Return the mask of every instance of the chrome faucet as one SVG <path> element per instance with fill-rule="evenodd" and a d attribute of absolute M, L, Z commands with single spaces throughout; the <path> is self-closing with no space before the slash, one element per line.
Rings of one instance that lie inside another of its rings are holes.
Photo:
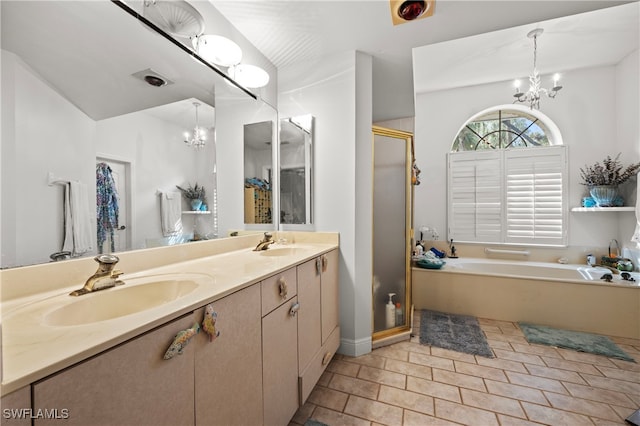
<path fill-rule="evenodd" d="M 109 254 L 103 254 L 95 257 L 94 260 L 99 263 L 98 269 L 92 276 L 88 278 L 83 287 L 70 293 L 71 296 L 78 296 L 124 284 L 124 282 L 117 279 L 123 273 L 118 270 L 114 270 L 115 265 L 119 262 L 119 258 L 117 256 Z"/>
<path fill-rule="evenodd" d="M 261 240 L 253 251 L 259 251 L 266 250 L 270 247 L 268 246 L 272 244 L 276 241 L 272 240 L 272 236 L 273 237 L 271 233 L 265 231 L 263 240 Z"/>

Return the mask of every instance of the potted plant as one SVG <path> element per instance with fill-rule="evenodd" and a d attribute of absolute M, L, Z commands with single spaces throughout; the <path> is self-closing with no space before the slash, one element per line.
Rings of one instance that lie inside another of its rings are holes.
<path fill-rule="evenodd" d="M 640 162 L 624 167 L 619 160 L 620 152 L 614 159 L 608 156 L 601 162 L 597 162 L 591 166 L 587 165 L 580 169 L 581 184 L 588 186 L 591 196 L 595 201 L 599 207 L 609 207 L 614 206 L 614 202 L 618 195 L 618 185 L 622 184 L 637 173 L 640 168 Z"/>
<path fill-rule="evenodd" d="M 186 199 L 190 201 L 191 207 L 193 211 L 198 211 L 203 203 L 206 199 L 204 186 L 199 186 L 197 183 L 193 186 L 189 185 L 187 188 L 183 188 L 177 185 L 176 186 L 181 192 Z"/>

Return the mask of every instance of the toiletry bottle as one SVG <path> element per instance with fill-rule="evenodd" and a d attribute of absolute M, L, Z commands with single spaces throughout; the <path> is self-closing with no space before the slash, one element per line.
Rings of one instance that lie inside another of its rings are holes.
<path fill-rule="evenodd" d="M 385 307 L 386 309 L 386 313 L 385 317 L 386 323 L 386 327 L 387 329 L 395 327 L 395 309 L 396 311 L 395 305 L 392 299 L 393 296 L 395 296 L 395 293 L 389 293 L 389 300 Z"/>
<path fill-rule="evenodd" d="M 395 306 L 395 325 L 398 326 L 402 326 L 403 324 L 403 315 L 401 305 L 398 301 Z"/>

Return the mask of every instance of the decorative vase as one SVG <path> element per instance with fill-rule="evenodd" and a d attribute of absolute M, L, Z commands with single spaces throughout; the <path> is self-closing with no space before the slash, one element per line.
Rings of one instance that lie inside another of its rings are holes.
<path fill-rule="evenodd" d="M 192 199 L 191 202 L 191 207 L 192 211 L 199 211 L 200 208 L 202 204 L 202 200 L 198 199 Z"/>
<path fill-rule="evenodd" d="M 601 185 L 599 186 L 594 186 L 590 188 L 590 194 L 592 198 L 596 201 L 598 207 L 614 207 L 614 201 L 618 195 L 618 187 L 615 185 Z"/>

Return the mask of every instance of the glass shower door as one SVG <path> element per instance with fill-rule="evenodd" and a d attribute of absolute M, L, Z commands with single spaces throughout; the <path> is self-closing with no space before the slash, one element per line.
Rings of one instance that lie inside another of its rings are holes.
<path fill-rule="evenodd" d="M 373 126 L 374 173 L 373 178 L 373 340 L 389 336 L 409 329 L 410 297 L 410 257 L 411 203 L 412 199 L 411 182 L 411 151 L 412 135 L 409 133 Z"/>

